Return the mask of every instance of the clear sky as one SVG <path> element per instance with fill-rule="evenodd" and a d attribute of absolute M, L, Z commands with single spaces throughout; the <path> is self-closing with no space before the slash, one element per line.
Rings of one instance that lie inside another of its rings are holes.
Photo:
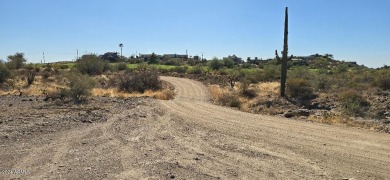
<path fill-rule="evenodd" d="M 281 50 L 283 45 L 284 7 L 289 6 L 289 52 L 295 55 L 303 55 L 332 53 L 337 60 L 356 61 L 370 67 L 379 67 L 385 64 L 390 65 L 390 0 L 254 0 L 0 0 L 0 59 L 6 60 L 7 56 L 19 52 L 24 52 L 29 62 L 41 62 L 43 50 L 47 62 L 67 60 L 75 60 L 77 48 L 80 55 L 87 53 L 95 53 L 100 54 L 113 51 L 120 52 L 119 43 L 124 43 L 123 55 L 128 56 L 137 53 L 149 53 L 154 52 L 158 54 L 173 53 L 184 54 L 187 48 L 190 55 L 200 55 L 204 53 L 205 58 L 222 57 L 234 54 L 244 59 L 248 57 L 273 58 L 275 49 Z"/>

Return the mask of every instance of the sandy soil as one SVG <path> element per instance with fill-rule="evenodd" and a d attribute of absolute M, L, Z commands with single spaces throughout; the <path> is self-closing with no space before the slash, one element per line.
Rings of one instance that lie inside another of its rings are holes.
<path fill-rule="evenodd" d="M 170 101 L 163 101 L 141 98 L 118 99 L 106 98 L 96 98 L 86 105 L 58 105 L 24 97 L 0 97 L 0 163 L 0 179 L 18 178 L 23 179 L 344 179 L 390 179 L 390 134 L 381 133 L 367 130 L 340 126 L 334 126 L 241 112 L 233 109 L 212 105 L 209 101 L 208 89 L 198 82 L 182 78 L 162 77 L 175 86 L 176 98 Z"/>

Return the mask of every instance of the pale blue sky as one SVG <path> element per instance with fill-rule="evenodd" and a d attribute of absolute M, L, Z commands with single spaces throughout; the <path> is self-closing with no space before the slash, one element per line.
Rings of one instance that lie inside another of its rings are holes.
<path fill-rule="evenodd" d="M 206 58 L 219 57 L 235 54 L 246 59 L 246 57 L 273 58 L 275 49 L 281 50 L 283 45 L 283 33 L 284 7 L 289 6 L 289 52 L 295 55 L 303 55 L 331 53 L 337 59 L 357 62 L 370 67 L 379 67 L 385 64 L 389 65 L 390 49 L 390 0 L 377 0 L 373 1 L 363 0 L 277 0 L 0 0 L 0 59 L 6 60 L 8 55 L 18 52 L 24 52 L 29 62 L 40 62 L 44 50 L 48 62 L 76 59 L 76 48 L 81 56 L 84 53 L 96 53 L 100 54 L 110 51 L 121 51 L 117 44 L 124 43 L 123 54 L 129 56 L 137 52 L 144 53 L 154 52 L 159 54 L 170 53 L 185 53 L 187 48 L 190 55 L 204 54 Z"/>

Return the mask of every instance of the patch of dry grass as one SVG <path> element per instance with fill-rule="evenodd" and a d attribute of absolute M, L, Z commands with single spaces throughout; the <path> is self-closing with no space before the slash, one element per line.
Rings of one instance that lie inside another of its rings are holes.
<path fill-rule="evenodd" d="M 174 93 L 173 90 L 168 89 L 164 89 L 157 91 L 149 91 L 151 90 L 146 91 L 143 93 L 133 92 L 135 93 L 129 93 L 121 91 L 116 90 L 118 89 L 112 88 L 105 89 L 101 88 L 94 88 L 92 91 L 92 96 L 109 97 L 121 97 L 125 98 L 132 97 L 151 97 L 162 100 L 168 100 L 173 98 L 174 97 Z"/>
<path fill-rule="evenodd" d="M 268 114 L 267 111 L 270 110 L 271 114 L 275 114 L 278 110 L 274 110 L 271 106 L 270 108 L 265 108 L 259 107 L 262 103 L 271 99 L 277 99 L 278 97 L 279 89 L 280 85 L 276 82 L 265 82 L 263 83 L 253 84 L 249 85 L 249 89 L 255 91 L 257 97 L 253 98 L 248 98 L 243 96 L 241 92 L 243 84 L 239 83 L 233 88 L 228 87 L 222 87 L 218 85 L 210 85 L 209 88 L 211 96 L 211 99 L 214 103 L 221 104 L 225 96 L 235 96 L 240 102 L 240 110 L 246 112 L 258 113 L 260 112 Z"/>
<path fill-rule="evenodd" d="M 217 102 L 219 98 L 223 95 L 223 89 L 218 85 L 211 85 L 209 89 L 210 89 L 211 100 L 214 102 Z"/>
<path fill-rule="evenodd" d="M 165 90 L 155 92 L 154 95 L 155 98 L 161 100 L 169 100 L 174 98 L 174 91 L 170 89 L 163 89 Z"/>
<path fill-rule="evenodd" d="M 349 118 L 341 115 L 340 114 L 336 114 L 334 115 L 326 115 L 318 117 L 319 116 L 309 116 L 308 120 L 314 122 L 335 125 L 341 125 L 345 126 L 362 128 L 367 129 L 379 131 L 387 133 L 390 133 L 390 125 L 377 122 L 368 120 L 358 120 L 353 118 Z"/>
<path fill-rule="evenodd" d="M 258 90 L 258 96 L 278 96 L 280 88 L 280 83 L 276 82 L 261 82 L 263 83 L 259 83 L 256 85 Z"/>
<path fill-rule="evenodd" d="M 43 90 L 49 93 L 58 91 L 58 88 L 66 88 L 56 81 L 48 81 L 44 79 L 40 76 L 36 76 L 35 80 L 33 84 L 27 87 L 27 81 L 22 79 L 22 77 L 18 77 L 12 80 L 13 88 L 12 90 L 0 90 L 0 95 L 19 95 L 22 91 L 22 95 L 31 96 L 39 96 L 43 95 Z M 143 93 L 128 93 L 119 91 L 115 88 L 92 88 L 92 96 L 109 97 L 121 97 L 125 98 L 130 97 L 150 97 L 162 100 L 166 100 L 173 99 L 174 95 L 174 91 L 172 87 L 165 84 L 161 90 L 156 91 L 152 91 L 148 90 Z M 100 75 L 94 79 L 98 79 L 102 82 L 108 82 L 110 79 L 105 75 Z"/>

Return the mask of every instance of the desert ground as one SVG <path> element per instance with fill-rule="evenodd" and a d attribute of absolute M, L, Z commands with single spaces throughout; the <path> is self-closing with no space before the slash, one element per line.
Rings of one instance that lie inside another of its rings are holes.
<path fill-rule="evenodd" d="M 62 104 L 55 101 L 45 103 L 41 97 L 11 96 L 0 96 L 0 171 L 0 179 L 390 179 L 390 134 L 345 126 L 331 125 L 288 119 L 280 117 L 246 113 L 233 109 L 210 104 L 208 89 L 199 82 L 183 78 L 169 77 L 161 77 L 175 87 L 175 99 L 167 101 L 144 98 L 121 98 L 93 97 L 86 105 Z"/>

